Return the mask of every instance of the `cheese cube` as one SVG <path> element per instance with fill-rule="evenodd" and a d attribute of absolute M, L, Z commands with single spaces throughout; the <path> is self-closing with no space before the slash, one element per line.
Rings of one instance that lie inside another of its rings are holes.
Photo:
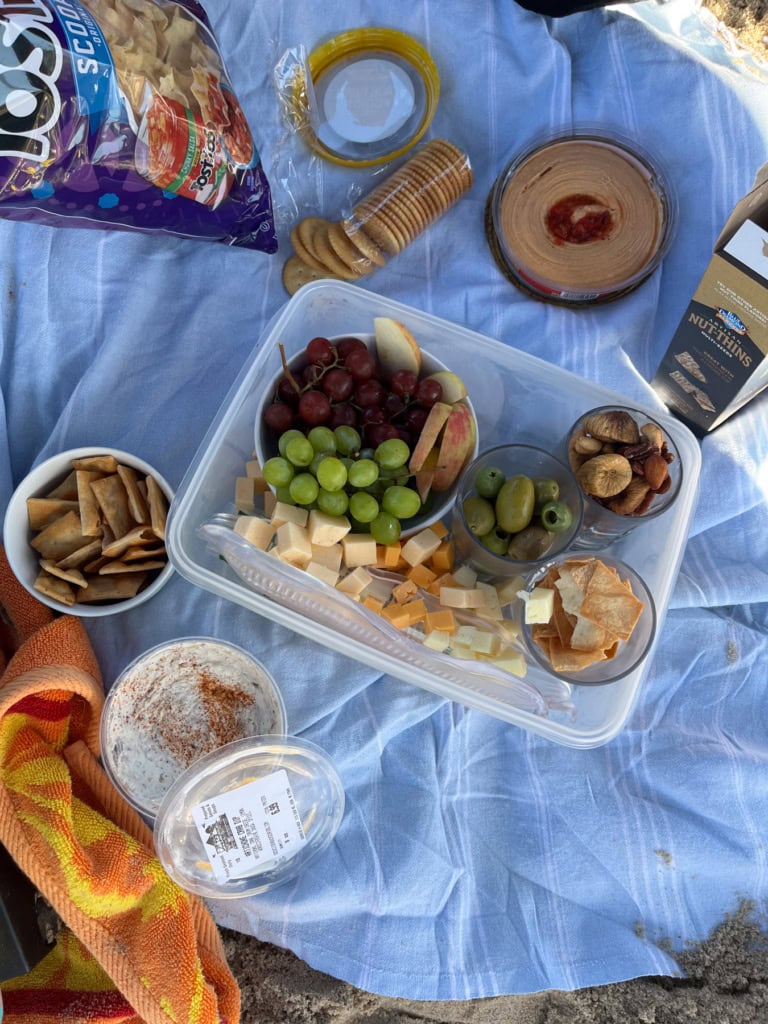
<path fill-rule="evenodd" d="M 425 602 L 421 599 L 416 599 L 407 602 L 402 606 L 404 611 L 407 611 L 409 618 L 409 625 L 414 625 L 425 620 L 426 610 Z"/>
<path fill-rule="evenodd" d="M 424 645 L 429 648 L 442 653 L 446 651 L 451 645 L 451 637 L 449 633 L 439 630 L 433 630 L 427 634 L 424 640 Z"/>
<path fill-rule="evenodd" d="M 452 636 L 456 630 L 456 624 L 453 612 L 449 609 L 439 609 L 435 611 L 428 611 L 425 617 L 425 627 L 427 632 L 436 631 L 444 632 Z"/>
<path fill-rule="evenodd" d="M 343 553 L 340 543 L 329 546 L 312 545 L 312 561 L 325 566 L 330 569 L 334 570 L 338 573 L 341 567 Z"/>
<path fill-rule="evenodd" d="M 264 551 L 269 547 L 275 532 L 274 524 L 258 516 L 240 515 L 235 524 L 235 532 L 257 548 Z"/>
<path fill-rule="evenodd" d="M 365 596 L 363 600 L 364 606 L 378 614 L 382 612 L 384 605 L 382 601 L 372 596 Z"/>
<path fill-rule="evenodd" d="M 453 570 L 455 562 L 455 551 L 453 543 L 449 540 L 443 540 L 431 557 L 430 562 L 431 567 L 436 573 L 450 572 Z"/>
<path fill-rule="evenodd" d="M 268 518 L 272 517 L 277 501 L 275 493 L 270 489 L 263 494 L 263 505 L 264 513 Z"/>
<path fill-rule="evenodd" d="M 368 570 L 363 567 L 356 567 L 349 573 L 340 579 L 336 585 L 336 589 L 350 595 L 359 595 L 370 584 L 372 577 Z"/>
<path fill-rule="evenodd" d="M 518 574 L 496 584 L 496 590 L 500 605 L 505 605 L 511 603 L 517 599 L 518 593 L 525 585 L 524 578 Z"/>
<path fill-rule="evenodd" d="M 389 602 L 392 596 L 395 585 L 393 581 L 372 577 L 365 591 L 365 597 L 371 596 L 385 605 Z"/>
<path fill-rule="evenodd" d="M 505 650 L 502 654 L 486 659 L 489 663 L 519 678 L 525 678 L 527 671 L 527 666 L 525 658 L 521 652 L 512 650 Z"/>
<path fill-rule="evenodd" d="M 484 592 L 479 589 L 466 589 L 458 587 L 451 587 L 441 586 L 438 597 L 440 602 L 444 607 L 460 609 L 475 608 L 480 608 L 484 606 L 486 601 Z"/>
<path fill-rule="evenodd" d="M 454 569 L 452 573 L 455 583 L 463 587 L 474 588 L 477 581 L 477 574 L 468 564 L 464 564 L 459 567 Z"/>
<path fill-rule="evenodd" d="M 290 522 L 302 527 L 306 526 L 308 515 L 308 511 L 298 506 L 294 506 L 280 501 L 276 501 L 270 520 L 275 527 L 279 527 L 286 523 Z"/>
<path fill-rule="evenodd" d="M 501 642 L 499 637 L 488 631 L 476 629 L 470 645 L 473 651 L 479 655 L 488 655 L 492 656 L 498 654 L 501 648 Z"/>
<path fill-rule="evenodd" d="M 535 587 L 529 594 L 524 591 L 519 592 L 519 596 L 525 601 L 525 624 L 533 624 L 548 623 L 552 617 L 554 609 L 554 590 L 542 587 Z"/>
<path fill-rule="evenodd" d="M 255 490 L 253 480 L 247 477 L 238 477 L 235 481 L 235 493 L 234 500 L 237 511 L 244 512 L 253 512 L 255 508 Z"/>
<path fill-rule="evenodd" d="M 466 647 L 470 650 L 475 630 L 473 626 L 469 625 L 460 625 L 454 635 L 452 647 Z"/>
<path fill-rule="evenodd" d="M 330 546 L 341 541 L 349 532 L 352 526 L 347 516 L 333 516 L 313 508 L 309 513 L 308 520 L 308 530 L 310 542 L 318 546 Z"/>
<path fill-rule="evenodd" d="M 401 553 L 401 545 L 398 541 L 391 544 L 378 546 L 379 563 L 383 568 L 396 569 L 400 563 Z"/>
<path fill-rule="evenodd" d="M 339 572 L 319 562 L 311 561 L 305 566 L 305 571 L 317 579 L 331 586 L 335 587 L 338 580 Z"/>
<path fill-rule="evenodd" d="M 397 603 L 401 604 L 413 597 L 418 593 L 418 588 L 415 582 L 407 578 L 406 580 L 394 587 L 392 592 L 392 596 Z"/>
<path fill-rule="evenodd" d="M 431 524 L 429 528 L 443 541 L 448 535 L 449 529 L 442 520 L 438 520 Z"/>
<path fill-rule="evenodd" d="M 256 458 L 247 462 L 245 468 L 246 472 L 246 476 L 254 481 L 254 489 L 256 493 L 262 494 L 269 490 L 269 486 L 264 478 L 261 465 Z"/>
<path fill-rule="evenodd" d="M 384 607 L 381 614 L 384 619 L 397 628 L 402 630 L 408 627 L 409 623 L 409 617 L 407 612 L 403 610 L 403 606 L 394 603 Z"/>
<path fill-rule="evenodd" d="M 402 547 L 401 553 L 406 562 L 412 566 L 422 563 L 434 553 L 440 545 L 441 539 L 432 529 L 426 528 L 407 540 Z"/>
<path fill-rule="evenodd" d="M 436 574 L 424 565 L 420 563 L 411 567 L 406 573 L 407 578 L 413 582 L 419 587 L 427 589 L 436 578 Z"/>
<path fill-rule="evenodd" d="M 277 548 L 281 559 L 298 567 L 305 567 L 312 560 L 312 550 L 308 535 L 305 528 L 293 522 L 286 522 L 277 528 Z"/>
<path fill-rule="evenodd" d="M 375 565 L 377 558 L 376 543 L 369 534 L 355 534 L 349 533 L 342 538 L 343 557 L 345 565 L 350 568 L 369 565 Z"/>

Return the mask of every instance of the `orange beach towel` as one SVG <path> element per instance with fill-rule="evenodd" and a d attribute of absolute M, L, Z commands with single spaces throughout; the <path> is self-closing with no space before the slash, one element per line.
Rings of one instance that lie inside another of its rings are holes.
<path fill-rule="evenodd" d="M 154 854 L 150 830 L 114 790 L 98 763 L 98 727 L 104 696 L 99 669 L 82 622 L 71 616 L 57 616 L 23 590 L 9 568 L 4 551 L 0 548 L 0 691 L 0 841 L 58 913 L 65 925 L 50 952 L 30 973 L 1 984 L 6 1024 L 57 1024 L 61 1021 L 114 1024 L 237 1024 L 240 1014 L 240 991 L 226 963 L 218 929 L 201 900 L 183 891 L 166 875 Z"/>

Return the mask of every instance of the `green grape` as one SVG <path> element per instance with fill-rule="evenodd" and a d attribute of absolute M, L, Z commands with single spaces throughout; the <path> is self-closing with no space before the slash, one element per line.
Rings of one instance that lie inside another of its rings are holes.
<path fill-rule="evenodd" d="M 337 451 L 344 455 L 350 455 L 359 451 L 362 443 L 361 434 L 352 426 L 342 425 L 335 428 L 334 433 Z"/>
<path fill-rule="evenodd" d="M 270 486 L 277 487 L 284 486 L 289 484 L 294 475 L 294 468 L 288 460 L 280 456 L 276 456 L 267 460 L 263 467 L 263 472 L 264 478 Z"/>
<path fill-rule="evenodd" d="M 286 446 L 284 455 L 295 467 L 305 467 L 310 465 L 315 455 L 315 451 L 309 441 L 305 436 L 301 435 L 290 440 Z"/>
<path fill-rule="evenodd" d="M 376 518 L 380 511 L 379 504 L 373 496 L 361 491 L 353 494 L 349 499 L 349 509 L 350 513 L 359 523 L 366 524 L 371 522 Z"/>
<path fill-rule="evenodd" d="M 359 459 L 374 459 L 375 450 L 369 446 L 365 448 L 361 448 L 357 455 Z"/>
<path fill-rule="evenodd" d="M 380 512 L 378 516 L 369 523 L 369 531 L 372 537 L 377 543 L 386 545 L 395 543 L 399 539 L 401 532 L 401 525 L 399 520 L 394 516 L 386 512 Z"/>
<path fill-rule="evenodd" d="M 401 438 L 390 438 L 378 445 L 374 453 L 374 458 L 378 465 L 384 469 L 391 470 L 399 469 L 404 466 L 410 456 L 410 450 L 407 444 Z"/>
<path fill-rule="evenodd" d="M 417 492 L 407 487 L 394 485 L 387 488 L 382 499 L 382 506 L 383 510 L 399 519 L 408 519 L 417 514 L 421 509 L 421 501 Z"/>
<path fill-rule="evenodd" d="M 319 451 L 315 454 L 309 466 L 309 472 L 313 475 L 317 477 L 318 470 L 321 462 L 331 456 L 331 453 Z"/>
<path fill-rule="evenodd" d="M 479 496 L 491 500 L 495 499 L 505 481 L 505 474 L 499 469 L 490 465 L 479 471 L 475 477 L 474 486 Z"/>
<path fill-rule="evenodd" d="M 300 430 L 292 428 L 282 433 L 278 440 L 278 447 L 280 454 L 284 457 L 286 457 L 286 447 L 291 440 L 298 438 L 303 438 L 304 434 Z"/>
<path fill-rule="evenodd" d="M 336 438 L 333 430 L 326 426 L 319 425 L 311 428 L 307 436 L 315 452 L 335 452 L 337 448 Z"/>
<path fill-rule="evenodd" d="M 281 486 L 277 486 L 275 492 L 276 499 L 281 502 L 287 504 L 292 505 L 296 504 L 290 493 L 289 485 L 285 485 Z"/>
<path fill-rule="evenodd" d="M 360 458 L 353 463 L 348 472 L 348 481 L 351 486 L 357 488 L 361 488 L 368 487 L 376 481 L 379 475 L 379 467 L 372 459 Z"/>
<path fill-rule="evenodd" d="M 289 485 L 289 492 L 294 503 L 305 506 L 311 504 L 317 499 L 319 492 L 319 486 L 317 480 L 309 473 L 298 473 L 292 480 Z"/>
<path fill-rule="evenodd" d="M 318 494 L 317 501 L 317 505 L 320 510 L 328 515 L 337 516 L 343 515 L 347 512 L 349 501 L 348 496 L 344 490 L 330 491 L 325 490 L 321 487 Z"/>
<path fill-rule="evenodd" d="M 348 471 L 342 461 L 328 454 L 321 462 L 316 471 L 316 476 L 320 487 L 327 491 L 338 491 L 342 489 L 347 482 Z"/>

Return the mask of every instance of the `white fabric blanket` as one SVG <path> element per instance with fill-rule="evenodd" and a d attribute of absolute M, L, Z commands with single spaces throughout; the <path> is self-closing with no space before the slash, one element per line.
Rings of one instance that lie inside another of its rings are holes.
<path fill-rule="evenodd" d="M 768 818 L 768 398 L 761 398 L 703 442 L 700 499 L 664 628 L 641 697 L 622 734 L 592 751 L 570 749 L 385 676 L 175 577 L 160 595 L 134 612 L 86 624 L 108 681 L 143 649 L 179 635 L 215 635 L 243 645 L 262 659 L 282 685 L 293 730 L 327 750 L 341 773 L 347 796 L 346 815 L 333 845 L 298 881 L 260 898 L 214 905 L 218 922 L 291 949 L 311 965 L 370 991 L 415 999 L 459 999 L 590 985 L 677 971 L 674 950 L 706 935 L 745 895 L 759 902 L 768 896 L 765 823 Z M 431 134 L 450 138 L 470 152 L 476 185 L 457 207 L 364 286 L 524 350 L 658 408 L 649 382 L 701 275 L 723 222 L 768 156 L 765 73 L 717 40 L 687 0 L 595 11 L 552 22 L 505 1 L 409 0 L 303 3 L 292 0 L 207 0 L 210 16 L 270 178 L 282 243 L 296 215 L 335 213 L 373 178 L 312 159 L 285 127 L 271 71 L 287 48 L 315 44 L 343 29 L 383 22 L 420 38 L 438 64 L 443 88 Z M 4 501 L 33 464 L 63 448 L 108 444 L 141 454 L 177 487 L 231 384 L 270 318 L 286 300 L 280 277 L 287 246 L 276 256 L 179 239 L 0 222 L 0 430 L 0 495 Z M 679 233 L 660 270 L 636 292 L 612 304 L 578 312 L 537 303 L 515 290 L 496 268 L 484 239 L 482 206 L 505 159 L 532 139 L 567 124 L 617 125 L 661 156 L 680 194 Z"/>

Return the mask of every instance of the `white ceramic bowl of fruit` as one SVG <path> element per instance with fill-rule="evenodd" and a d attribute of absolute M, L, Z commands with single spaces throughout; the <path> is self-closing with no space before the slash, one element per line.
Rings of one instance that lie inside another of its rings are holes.
<path fill-rule="evenodd" d="M 442 518 L 448 524 L 462 470 L 478 453 L 476 417 L 463 380 L 436 357 L 422 350 L 406 326 L 388 317 L 373 318 L 373 333 L 333 338 L 308 338 L 306 348 L 284 363 L 284 370 L 264 389 L 255 416 L 255 452 L 267 480 L 280 499 L 304 506 L 314 504 L 329 515 L 348 515 L 355 531 L 368 532 L 381 544 L 414 534 Z"/>

